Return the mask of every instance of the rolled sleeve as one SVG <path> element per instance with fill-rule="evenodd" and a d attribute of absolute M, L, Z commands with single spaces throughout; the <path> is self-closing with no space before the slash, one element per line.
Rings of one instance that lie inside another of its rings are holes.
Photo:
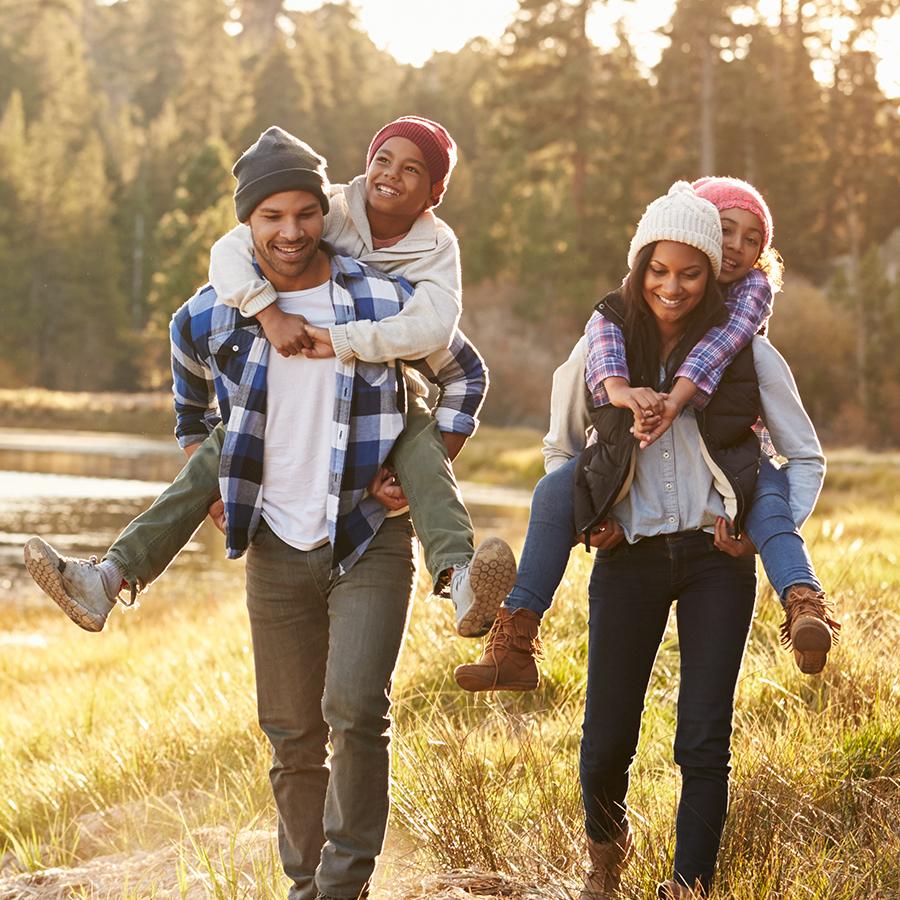
<path fill-rule="evenodd" d="M 448 348 L 434 353 L 422 360 L 416 360 L 406 363 L 419 371 L 431 382 L 437 385 L 440 391 L 435 411 L 435 418 L 441 431 L 471 436 L 478 427 L 478 415 L 487 392 L 489 380 L 487 367 L 475 347 L 458 329 Z"/>

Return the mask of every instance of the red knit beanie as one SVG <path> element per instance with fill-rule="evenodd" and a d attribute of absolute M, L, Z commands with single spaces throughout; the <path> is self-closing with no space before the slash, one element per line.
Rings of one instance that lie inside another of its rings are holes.
<path fill-rule="evenodd" d="M 367 171 L 376 152 L 386 140 L 394 136 L 403 137 L 413 142 L 421 151 L 431 179 L 432 189 L 430 206 L 437 206 L 441 201 L 457 158 L 456 144 L 445 128 L 437 122 L 419 116 L 402 116 L 381 128 L 372 139 L 367 154 L 366 167 Z"/>
<path fill-rule="evenodd" d="M 767 250 L 771 244 L 773 233 L 773 224 L 770 211 L 761 194 L 748 182 L 732 177 L 718 177 L 708 176 L 696 180 L 692 185 L 697 194 L 713 203 L 720 212 L 730 209 L 739 208 L 750 212 L 758 218 L 763 228 L 763 238 L 760 252 Z"/>

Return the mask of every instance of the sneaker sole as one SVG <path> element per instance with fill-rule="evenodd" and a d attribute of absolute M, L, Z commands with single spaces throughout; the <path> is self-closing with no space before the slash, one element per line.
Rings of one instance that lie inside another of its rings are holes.
<path fill-rule="evenodd" d="M 83 629 L 93 633 L 101 631 L 105 623 L 105 619 L 99 620 L 75 601 L 66 592 L 59 571 L 40 538 L 32 538 L 26 544 L 24 550 L 25 567 L 35 582 L 66 614 L 69 618 Z"/>
<path fill-rule="evenodd" d="M 474 599 L 472 606 L 457 624 L 457 633 L 464 637 L 481 637 L 489 631 L 503 602 L 515 584 L 516 574 L 515 558 L 508 544 L 500 538 L 488 538 L 479 545 L 470 564 L 470 583 Z"/>

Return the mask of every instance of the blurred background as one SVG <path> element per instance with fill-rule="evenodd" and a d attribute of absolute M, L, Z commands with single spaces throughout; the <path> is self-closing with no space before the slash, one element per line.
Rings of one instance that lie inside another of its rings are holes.
<path fill-rule="evenodd" d="M 459 142 L 460 160 L 439 213 L 460 236 L 464 277 L 464 326 L 490 364 L 493 386 L 484 417 L 492 424 L 545 425 L 551 373 L 578 337 L 596 299 L 622 279 L 629 234 L 645 205 L 676 179 L 715 173 L 745 177 L 763 191 L 774 213 L 776 246 L 786 260 L 787 285 L 777 297 L 771 335 L 792 366 L 808 408 L 826 442 L 881 447 L 900 443 L 900 0 L 760 0 L 738 3 L 710 0 L 403 2 L 316 3 L 285 0 L 0 0 L 0 308 L 7 340 L 0 361 L 0 383 L 18 403 L 26 386 L 72 391 L 166 391 L 168 380 L 168 317 L 205 279 L 210 244 L 234 224 L 230 165 L 264 128 L 276 122 L 327 155 L 334 182 L 362 172 L 369 139 L 379 126 L 397 115 L 414 113 L 441 120 Z"/>

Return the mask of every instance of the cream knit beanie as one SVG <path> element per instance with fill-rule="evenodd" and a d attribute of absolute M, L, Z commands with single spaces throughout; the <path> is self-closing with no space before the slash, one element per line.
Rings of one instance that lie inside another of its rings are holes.
<path fill-rule="evenodd" d="M 709 257 L 714 275 L 717 279 L 721 271 L 722 253 L 722 229 L 718 210 L 712 203 L 698 196 L 688 181 L 678 181 L 673 184 L 666 195 L 658 198 L 649 204 L 639 222 L 628 251 L 628 267 L 632 269 L 638 252 L 649 244 L 664 240 L 684 243 L 699 249 Z"/>

